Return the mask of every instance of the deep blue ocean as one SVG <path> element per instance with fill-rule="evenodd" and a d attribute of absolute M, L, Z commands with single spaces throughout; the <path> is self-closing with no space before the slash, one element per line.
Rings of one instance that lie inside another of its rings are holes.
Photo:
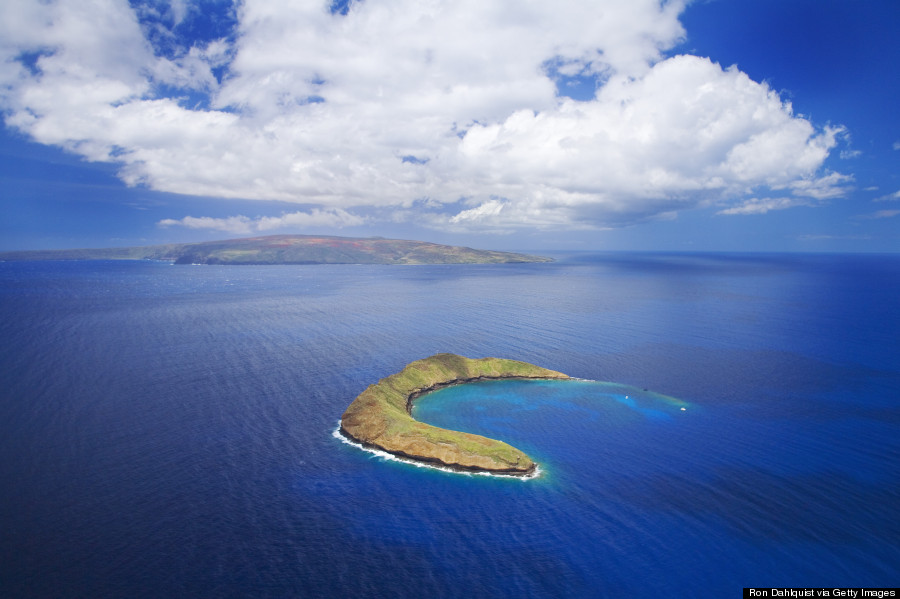
<path fill-rule="evenodd" d="M 550 264 L 443 266 L 180 266 L 151 262 L 0 262 L 0 597 L 38 597 L 738 597 L 744 587 L 899 586 L 900 582 L 900 260 L 899 256 L 609 253 L 560 255 Z M 438 351 L 524 360 L 583 379 L 569 382 L 500 381 L 453 387 L 420 398 L 414 414 L 426 422 L 498 437 L 526 451 L 541 464 L 542 477 L 526 480 L 449 473 L 386 460 L 341 442 L 333 434 L 343 411 L 366 386 Z"/>

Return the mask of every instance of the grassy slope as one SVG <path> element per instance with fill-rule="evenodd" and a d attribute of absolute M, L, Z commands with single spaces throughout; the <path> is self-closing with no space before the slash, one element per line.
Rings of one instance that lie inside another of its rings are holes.
<path fill-rule="evenodd" d="M 389 376 L 370 386 L 354 400 L 342 416 L 341 428 L 346 435 L 367 445 L 374 446 L 395 454 L 463 469 L 525 474 L 534 470 L 534 462 L 521 451 L 503 442 L 472 434 L 438 428 L 414 420 L 407 409 L 411 399 L 432 388 L 479 378 L 569 378 L 563 374 L 518 361 L 493 358 L 474 360 L 452 354 L 439 354 L 411 363 L 399 373 Z"/>

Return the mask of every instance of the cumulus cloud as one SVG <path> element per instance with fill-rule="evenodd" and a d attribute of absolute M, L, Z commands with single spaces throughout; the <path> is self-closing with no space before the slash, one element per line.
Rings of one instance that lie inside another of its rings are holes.
<path fill-rule="evenodd" d="M 764 84 L 698 56 L 664 54 L 685 35 L 678 19 L 683 0 L 522 1 L 511 5 L 490 0 L 353 2 L 346 14 L 331 14 L 329 1 L 246 0 L 238 5 L 235 35 L 200 43 L 183 52 L 161 52 L 140 11 L 124 0 L 7 0 L 0 9 L 0 100 L 6 123 L 42 143 L 63 147 L 89 160 L 115 163 L 124 182 L 187 195 L 286 201 L 320 206 L 317 219 L 377 206 L 382 214 L 416 214 L 427 225 L 460 229 L 614 227 L 671 216 L 678 211 L 735 199 L 722 213 L 745 214 L 774 191 L 817 201 L 843 195 L 850 177 L 821 171 L 843 128 L 817 128 Z M 163 223 L 244 232 L 262 230 L 266 222 L 247 218 L 199 219 Z M 596 96 L 581 102 L 560 96 L 557 84 L 572 76 L 596 78 Z M 178 0 L 165 5 L 173 23 L 192 16 L 191 4 Z"/>
<path fill-rule="evenodd" d="M 338 228 L 361 225 L 365 223 L 365 219 L 340 209 L 332 209 L 326 210 L 314 209 L 308 213 L 300 211 L 283 214 L 277 217 L 260 217 L 252 218 L 241 215 L 222 218 L 187 216 L 181 219 L 163 219 L 157 224 L 164 227 L 180 226 L 192 229 L 204 229 L 220 231 L 237 234 L 248 234 L 272 231 L 277 229 L 321 227 Z"/>

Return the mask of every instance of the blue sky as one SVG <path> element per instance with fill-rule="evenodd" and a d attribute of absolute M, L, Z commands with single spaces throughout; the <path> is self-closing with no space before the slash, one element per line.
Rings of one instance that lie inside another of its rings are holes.
<path fill-rule="evenodd" d="M 0 130 L 0 250 L 135 245 L 284 233 L 400 237 L 500 249 L 900 252 L 900 121 L 897 117 L 900 4 L 894 0 L 670 0 L 610 0 L 504 3 L 481 0 L 424 3 L 418 0 L 306 1 L 7 0 L 0 8 L 0 107 L 5 125 Z"/>

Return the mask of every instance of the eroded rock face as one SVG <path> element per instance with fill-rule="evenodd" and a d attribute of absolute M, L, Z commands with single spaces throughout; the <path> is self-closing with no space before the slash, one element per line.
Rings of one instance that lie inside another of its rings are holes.
<path fill-rule="evenodd" d="M 341 432 L 347 437 L 366 446 L 377 448 L 398 456 L 459 470 L 515 475 L 528 475 L 535 471 L 536 465 L 525 453 L 503 442 L 473 434 L 439 428 L 414 420 L 410 413 L 412 402 L 423 394 L 441 387 L 480 380 L 519 378 L 542 379 L 566 379 L 567 375 L 520 361 L 492 358 L 474 360 L 453 354 L 438 354 L 431 357 L 411 363 L 400 372 L 385 378 L 363 391 L 346 410 L 341 419 Z"/>

